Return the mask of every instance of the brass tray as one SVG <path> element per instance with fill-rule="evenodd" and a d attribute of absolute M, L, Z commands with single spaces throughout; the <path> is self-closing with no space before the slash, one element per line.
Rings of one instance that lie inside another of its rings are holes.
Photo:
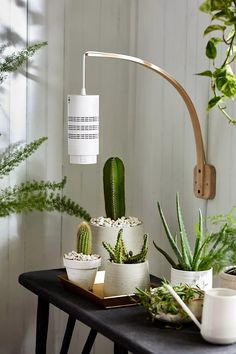
<path fill-rule="evenodd" d="M 68 289 L 80 295 L 85 297 L 93 302 L 106 309 L 122 307 L 130 306 L 134 306 L 138 304 L 137 298 L 134 294 L 128 295 L 123 295 L 108 297 L 104 297 L 103 293 L 104 279 L 104 271 L 98 271 L 92 290 L 87 290 L 68 280 L 67 274 L 65 273 L 58 275 L 58 277 L 64 286 Z"/>

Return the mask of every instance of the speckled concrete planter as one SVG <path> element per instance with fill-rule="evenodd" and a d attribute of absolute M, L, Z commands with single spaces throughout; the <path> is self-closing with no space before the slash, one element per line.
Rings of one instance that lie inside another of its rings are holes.
<path fill-rule="evenodd" d="M 104 296 L 109 296 L 124 295 L 133 294 L 136 290 L 137 287 L 143 289 L 149 289 L 150 285 L 149 266 L 148 261 L 140 263 L 134 264 L 122 264 L 114 263 L 107 261 L 105 265 L 104 293 Z"/>

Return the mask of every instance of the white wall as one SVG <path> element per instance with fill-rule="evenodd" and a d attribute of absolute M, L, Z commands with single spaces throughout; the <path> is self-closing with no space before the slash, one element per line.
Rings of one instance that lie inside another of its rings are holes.
<path fill-rule="evenodd" d="M 65 193 L 77 201 L 94 215 L 104 214 L 102 187 L 102 167 L 108 156 L 118 155 L 124 160 L 126 167 L 127 212 L 143 219 L 146 231 L 163 246 L 168 248 L 157 213 L 156 202 L 160 201 L 172 226 L 176 226 L 175 209 L 175 193 L 179 191 L 188 231 L 191 235 L 199 206 L 205 213 L 227 212 L 235 202 L 234 182 L 236 171 L 234 164 L 235 139 L 236 129 L 228 124 L 215 110 L 207 121 L 205 110 L 209 95 L 209 80 L 193 75 L 209 66 L 204 54 L 205 42 L 201 35 L 209 19 L 197 9 L 201 1 L 141 0 L 66 0 L 35 1 L 27 0 L 1 0 L 1 38 L 10 37 L 5 25 L 17 33 L 11 38 L 16 47 L 22 47 L 27 42 L 48 40 L 49 45 L 35 56 L 30 67 L 27 79 L 23 73 L 11 76 L 0 90 L 0 127 L 6 134 L 0 138 L 0 148 L 20 139 L 32 140 L 45 135 L 49 138 L 47 143 L 10 177 L 1 181 L 1 187 L 29 178 L 59 180 L 65 175 L 69 176 Z M 25 271 L 60 267 L 63 253 L 74 248 L 76 230 L 79 220 L 54 213 L 33 213 L 28 216 L 12 217 L 1 220 L 0 259 L 1 298 L 0 311 L 0 326 L 0 353 L 14 353 L 30 354 L 34 352 L 36 297 L 18 285 L 17 280 L 19 274 Z M 196 163 L 195 147 L 190 119 L 180 97 L 168 83 L 153 73 L 126 62 L 89 58 L 87 62 L 87 92 L 101 95 L 101 127 L 99 164 L 92 166 L 69 166 L 66 143 L 66 94 L 79 93 L 81 86 L 82 53 L 87 50 L 97 50 L 123 53 L 147 59 L 168 71 L 184 86 L 194 102 L 200 119 L 205 145 L 208 149 L 208 162 L 214 164 L 217 170 L 217 194 L 214 200 L 206 202 L 195 198 L 192 190 L 193 168 Z M 52 309 L 47 351 L 51 354 L 58 354 L 67 317 L 56 309 Z M 150 241 L 150 260 L 151 272 L 159 276 L 169 276 L 169 266 L 153 248 Z M 112 353 L 112 344 L 99 336 L 95 350 L 95 354 L 103 354 L 105 345 L 107 353 Z M 78 353 L 81 347 L 78 334 L 73 336 L 70 353 Z M 84 339 L 88 329 L 82 326 L 80 333 Z"/>

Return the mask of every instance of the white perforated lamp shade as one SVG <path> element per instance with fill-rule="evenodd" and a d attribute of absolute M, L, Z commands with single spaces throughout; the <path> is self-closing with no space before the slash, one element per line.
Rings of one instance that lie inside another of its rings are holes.
<path fill-rule="evenodd" d="M 68 95 L 68 153 L 70 156 L 70 163 L 75 164 L 93 164 L 97 163 L 97 156 L 99 153 L 99 95 Z"/>

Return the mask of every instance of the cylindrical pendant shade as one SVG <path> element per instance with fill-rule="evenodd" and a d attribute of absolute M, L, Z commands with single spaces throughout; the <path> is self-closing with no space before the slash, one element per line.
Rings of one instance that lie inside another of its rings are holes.
<path fill-rule="evenodd" d="M 70 156 L 70 163 L 75 164 L 92 164 L 97 163 L 97 156 L 99 153 L 99 95 L 68 95 L 68 152 Z"/>

